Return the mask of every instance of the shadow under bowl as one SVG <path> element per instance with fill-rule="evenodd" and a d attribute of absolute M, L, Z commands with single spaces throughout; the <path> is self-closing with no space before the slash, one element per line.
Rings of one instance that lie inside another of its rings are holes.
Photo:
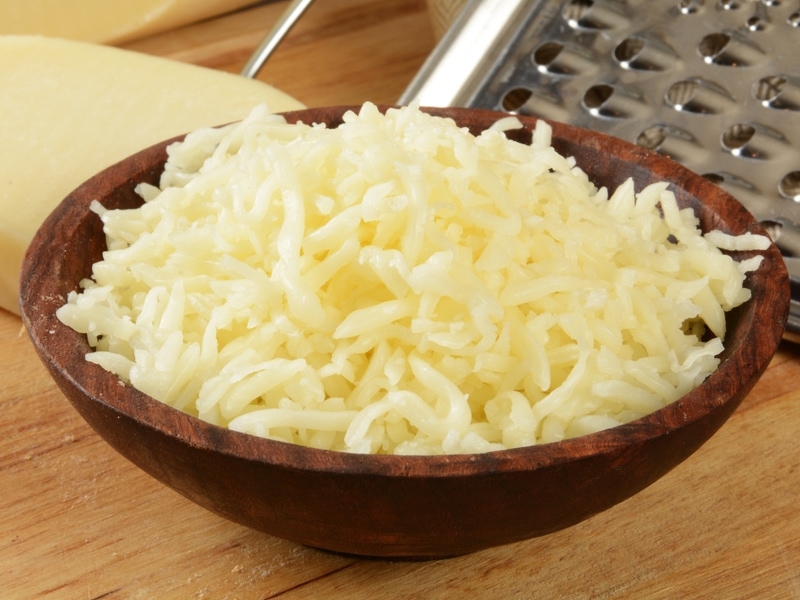
<path fill-rule="evenodd" d="M 700 386 L 669 406 L 639 420 L 598 433 L 551 444 L 473 455 L 433 456 L 358 455 L 314 449 L 250 436 L 211 425 L 148 397 L 84 358 L 90 348 L 85 337 L 60 323 L 55 314 L 69 291 L 76 289 L 106 248 L 100 219 L 88 209 L 95 198 L 108 208 L 134 207 L 142 203 L 133 186 L 142 181 L 157 183 L 166 159 L 166 141 L 145 150 L 103 171 L 70 194 L 44 223 L 31 244 L 22 268 L 20 302 L 23 323 L 39 356 L 69 401 L 102 438 L 141 469 L 196 503 L 234 522 L 309 546 L 354 555 L 416 559 L 453 556 L 546 534 L 571 526 L 636 494 L 686 459 L 724 423 L 761 376 L 780 343 L 789 309 L 789 283 L 784 262 L 774 245 L 759 269 L 747 277 L 753 298 L 730 314 L 721 365 Z M 704 230 L 717 229 L 733 234 L 766 233 L 742 205 L 716 185 L 667 158 L 612 137 L 553 122 L 553 144 L 560 153 L 573 157 L 595 183 L 613 189 L 630 176 L 638 189 L 654 181 L 669 181 L 680 205 L 694 209 Z M 474 109 L 424 109 L 451 118 L 477 133 L 492 124 L 502 114 Z M 287 119 L 337 125 L 346 107 L 287 112 Z M 508 134 L 528 144 L 536 118 L 520 117 L 526 128 Z"/>

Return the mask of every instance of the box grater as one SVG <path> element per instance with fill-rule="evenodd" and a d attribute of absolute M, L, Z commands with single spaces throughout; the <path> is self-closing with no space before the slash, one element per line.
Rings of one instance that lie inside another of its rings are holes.
<path fill-rule="evenodd" d="M 398 102 L 405 104 L 417 98 L 422 105 L 480 107 L 538 116 L 608 133 L 662 153 L 720 184 L 763 223 L 781 249 L 791 277 L 793 298 L 786 338 L 800 340 L 800 1 L 776 0 L 472 0 L 468 2 Z"/>

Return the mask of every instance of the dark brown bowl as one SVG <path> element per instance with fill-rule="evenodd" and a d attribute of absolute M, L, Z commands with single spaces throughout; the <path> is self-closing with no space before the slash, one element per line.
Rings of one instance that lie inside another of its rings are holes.
<path fill-rule="evenodd" d="M 109 444 L 145 471 L 193 501 L 226 518 L 264 532 L 310 546 L 356 555 L 414 558 L 452 556 L 542 535 L 573 525 L 641 491 L 689 456 L 726 421 L 766 368 L 781 339 L 789 308 L 789 283 L 783 259 L 775 247 L 770 248 L 760 269 L 748 277 L 752 300 L 729 314 L 726 347 L 721 365 L 702 385 L 670 406 L 630 424 L 562 442 L 485 454 L 426 457 L 357 455 L 312 449 L 237 433 L 201 421 L 154 400 L 84 359 L 90 349 L 85 338 L 62 324 L 54 314 L 65 298 L 90 271 L 106 246 L 100 221 L 87 207 L 96 198 L 107 207 L 131 207 L 142 202 L 132 189 L 140 181 L 156 182 L 166 159 L 165 142 L 136 154 L 92 178 L 66 198 L 42 226 L 29 248 L 21 274 L 21 314 L 26 328 L 41 359 L 74 407 Z M 639 188 L 656 180 L 669 180 L 681 206 L 694 208 L 705 231 L 712 228 L 735 234 L 765 231 L 741 205 L 720 188 L 667 158 L 605 135 L 554 123 L 554 145 L 562 154 L 571 155 L 596 183 L 613 188 L 631 176 Z M 486 110 L 430 109 L 478 132 L 500 116 Z M 287 113 L 287 119 L 339 124 L 342 107 Z M 535 119 L 522 117 L 526 130 L 513 134 L 528 142 Z"/>

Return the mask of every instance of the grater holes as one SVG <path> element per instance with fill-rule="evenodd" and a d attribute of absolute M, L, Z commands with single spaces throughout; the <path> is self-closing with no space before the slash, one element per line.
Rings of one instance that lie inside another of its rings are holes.
<path fill-rule="evenodd" d="M 636 144 L 647 149 L 657 151 L 666 139 L 668 134 L 666 127 L 662 126 L 653 126 L 640 133 L 636 140 Z"/>
<path fill-rule="evenodd" d="M 800 27 L 800 11 L 795 11 L 787 18 L 787 22 L 790 26 L 795 27 Z"/>
<path fill-rule="evenodd" d="M 594 117 L 621 118 L 642 117 L 648 112 L 645 99 L 635 90 L 622 88 L 602 83 L 589 87 L 582 98 L 583 105 Z"/>
<path fill-rule="evenodd" d="M 593 0 L 571 0 L 566 3 L 563 9 L 563 17 L 567 22 L 571 26 L 575 28 L 582 27 L 586 15 L 590 10 L 594 4 Z"/>
<path fill-rule="evenodd" d="M 614 95 L 614 89 L 612 86 L 605 84 L 599 84 L 589 88 L 583 98 L 584 105 L 591 110 L 599 109 Z"/>
<path fill-rule="evenodd" d="M 734 67 L 748 67 L 759 63 L 763 58 L 763 51 L 747 39 L 732 33 L 718 32 L 706 35 L 699 43 L 697 48 L 700 55 L 706 63 Z"/>
<path fill-rule="evenodd" d="M 667 90 L 666 99 L 668 103 L 678 110 L 682 110 L 686 106 L 693 100 L 697 92 L 699 84 L 696 80 L 683 80 L 674 84 Z"/>
<path fill-rule="evenodd" d="M 568 110 L 562 97 L 548 89 L 538 87 L 534 89 L 522 87 L 516 87 L 508 90 L 501 96 L 500 107 L 505 111 L 517 114 L 533 116 L 554 121 L 567 122 L 569 118 Z"/>
<path fill-rule="evenodd" d="M 697 49 L 706 62 L 713 62 L 715 58 L 722 53 L 730 42 L 730 36 L 723 33 L 713 33 L 705 36 L 700 42 Z"/>
<path fill-rule="evenodd" d="M 800 110 L 800 80 L 781 75 L 771 75 L 762 78 L 753 84 L 752 91 L 752 96 L 766 107 L 775 109 L 796 111 Z"/>
<path fill-rule="evenodd" d="M 546 67 L 553 63 L 557 59 L 564 47 L 563 44 L 556 42 L 547 42 L 538 47 L 533 54 L 533 59 L 535 64 L 541 67 Z"/>
<path fill-rule="evenodd" d="M 749 31 L 754 32 L 760 32 L 765 31 L 768 27 L 768 22 L 756 15 L 749 17 L 745 22 L 745 26 Z"/>
<path fill-rule="evenodd" d="M 723 10 L 737 10 L 742 7 L 742 2 L 739 0 L 718 0 L 718 7 Z"/>
<path fill-rule="evenodd" d="M 681 13 L 685 15 L 696 14 L 702 9 L 703 5 L 703 0 L 679 0 L 678 5 L 678 9 Z"/>
<path fill-rule="evenodd" d="M 676 82 L 668 88 L 665 97 L 667 103 L 674 109 L 679 111 L 700 114 L 718 114 L 726 112 L 734 102 L 730 95 L 723 88 L 709 81 L 700 79 L 687 79 Z"/>
<path fill-rule="evenodd" d="M 779 76 L 767 76 L 757 81 L 753 88 L 753 97 L 765 104 L 769 105 L 779 98 L 787 82 L 786 78 Z"/>
<path fill-rule="evenodd" d="M 510 90 L 503 96 L 501 103 L 503 109 L 509 112 L 515 112 L 522 108 L 532 95 L 532 90 L 517 87 Z"/>
<path fill-rule="evenodd" d="M 752 125 L 739 123 L 728 128 L 722 135 L 722 143 L 724 148 L 732 152 L 737 153 L 749 143 L 755 134 L 755 129 Z"/>
<path fill-rule="evenodd" d="M 591 30 L 607 30 L 620 28 L 626 26 L 630 20 L 615 6 L 600 0 L 569 0 L 563 7 L 562 16 L 572 29 Z"/>
<path fill-rule="evenodd" d="M 800 202 L 800 171 L 795 170 L 788 173 L 782 177 L 778 185 L 778 189 L 781 196 L 796 202 Z"/>
<path fill-rule="evenodd" d="M 622 64 L 629 64 L 635 60 L 645 46 L 645 42 L 640 38 L 628 37 L 615 48 L 614 53 L 615 58 Z"/>
<path fill-rule="evenodd" d="M 771 128 L 755 123 L 736 123 L 724 131 L 721 137 L 721 143 L 724 150 L 736 156 L 743 158 L 764 160 L 784 154 L 786 150 L 786 141 L 783 135 Z"/>
<path fill-rule="evenodd" d="M 565 21 L 573 28 L 582 28 L 588 26 L 585 18 L 587 14 L 591 9 L 594 4 L 593 0 L 571 0 L 565 4 L 562 14 Z"/>
<path fill-rule="evenodd" d="M 551 41 L 540 45 L 533 53 L 531 57 L 534 64 L 540 72 L 556 75 L 579 75 L 595 69 L 596 63 L 590 56 L 576 48 L 565 45 L 559 42 Z"/>
<path fill-rule="evenodd" d="M 659 153 L 680 162 L 698 158 L 698 154 L 703 151 L 697 140 L 688 132 L 670 125 L 658 124 L 645 129 L 636 137 L 636 144 L 642 147 Z"/>
<path fill-rule="evenodd" d="M 614 57 L 621 66 L 626 69 L 641 71 L 663 71 L 672 68 L 680 60 L 672 48 L 662 41 L 654 38 L 647 39 L 639 36 L 632 36 L 625 39 L 616 46 L 613 52 Z"/>

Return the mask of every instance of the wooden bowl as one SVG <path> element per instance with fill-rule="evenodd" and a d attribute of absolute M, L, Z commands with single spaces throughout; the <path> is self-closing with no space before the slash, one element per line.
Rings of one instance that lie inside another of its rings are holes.
<path fill-rule="evenodd" d="M 772 246 L 759 270 L 749 276 L 752 299 L 731 313 L 722 364 L 702 385 L 673 404 L 639 420 L 594 434 L 556 443 L 484 454 L 425 457 L 359 455 L 319 450 L 253 437 L 210 425 L 159 402 L 130 387 L 84 358 L 90 349 L 84 336 L 64 326 L 54 315 L 69 290 L 75 289 L 105 248 L 101 222 L 87 207 L 96 198 L 109 208 L 134 206 L 142 202 L 132 189 L 137 181 L 157 182 L 166 158 L 165 142 L 145 150 L 98 174 L 67 197 L 42 226 L 27 252 L 21 275 L 21 313 L 25 326 L 45 366 L 79 413 L 112 447 L 148 473 L 201 506 L 238 523 L 309 546 L 355 555 L 418 558 L 453 556 L 553 532 L 579 522 L 622 501 L 645 488 L 689 456 L 724 423 L 765 370 L 782 337 L 790 300 L 788 275 L 779 251 Z M 553 123 L 554 146 L 563 154 L 571 155 L 596 183 L 614 188 L 630 175 L 639 188 L 658 179 L 670 181 L 680 204 L 695 209 L 704 230 L 715 228 L 731 233 L 766 233 L 751 215 L 725 191 L 665 157 L 601 134 Z M 430 109 L 478 132 L 498 118 L 497 112 L 459 109 Z M 339 124 L 343 107 L 290 112 L 287 119 Z M 536 119 L 521 117 L 526 130 L 512 134 L 527 142 Z"/>

